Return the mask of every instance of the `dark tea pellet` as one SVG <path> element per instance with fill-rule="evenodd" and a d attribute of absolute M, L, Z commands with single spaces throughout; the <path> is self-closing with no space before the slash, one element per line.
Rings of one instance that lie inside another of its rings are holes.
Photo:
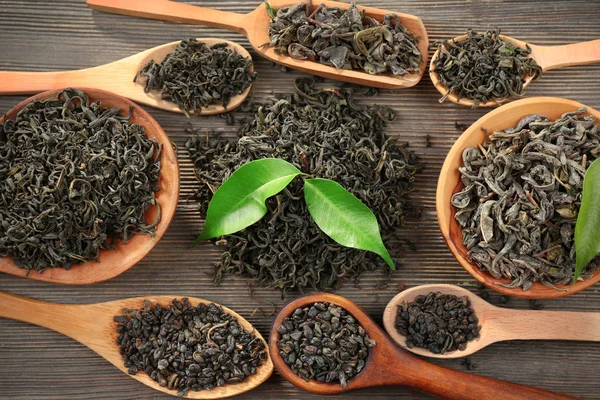
<path fill-rule="evenodd" d="M 257 76 L 252 70 L 252 60 L 244 57 L 228 47 L 228 43 L 218 43 L 210 47 L 204 43 L 192 38 L 183 41 L 159 63 L 152 60 L 141 69 L 134 79 L 145 78 L 145 92 L 160 91 L 162 100 L 173 102 L 187 115 L 198 113 L 201 109 L 213 104 L 217 104 L 227 108 L 232 96 L 241 94 L 253 83 Z"/>
<path fill-rule="evenodd" d="M 339 382 L 343 387 L 347 387 L 347 382 L 363 370 L 371 347 L 376 345 L 375 341 L 370 339 L 363 328 L 355 319 L 342 308 L 330 303 L 324 302 L 296 309 L 290 317 L 286 318 L 278 328 L 281 337 L 277 344 L 281 356 L 294 373 L 307 381 L 314 380 L 321 382 Z"/>
<path fill-rule="evenodd" d="M 266 347 L 263 341 L 244 329 L 233 316 L 214 304 L 199 304 L 193 307 L 186 297 L 180 300 L 174 299 L 169 307 L 163 308 L 159 303 L 154 306 L 148 301 L 144 301 L 144 308 L 140 310 L 123 309 L 123 316 L 115 316 L 116 328 L 119 335 L 117 340 L 125 365 L 131 375 L 143 371 L 161 385 L 173 390 L 177 390 L 179 396 L 184 395 L 190 390 L 209 390 L 215 387 L 242 382 L 255 373 L 267 358 Z"/>
<path fill-rule="evenodd" d="M 479 322 L 467 296 L 459 297 L 438 292 L 432 292 L 426 296 L 421 295 L 416 298 L 414 302 L 406 302 L 398 306 L 395 323 L 395 327 L 400 334 L 406 336 L 406 344 L 408 348 L 419 347 L 424 348 L 436 354 L 441 354 L 457 350 L 464 350 L 468 342 L 478 337 L 480 330 Z"/>

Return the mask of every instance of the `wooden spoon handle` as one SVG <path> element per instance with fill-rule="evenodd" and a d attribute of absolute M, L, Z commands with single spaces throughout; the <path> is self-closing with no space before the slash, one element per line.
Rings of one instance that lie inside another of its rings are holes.
<path fill-rule="evenodd" d="M 424 361 L 415 357 L 401 357 L 401 362 L 407 364 L 399 368 L 392 366 L 396 371 L 387 371 L 391 381 L 387 384 L 399 384 L 408 386 L 425 393 L 445 399 L 458 400 L 529 400 L 533 399 L 560 400 L 576 399 L 577 398 L 533 387 L 462 372 L 438 366 Z"/>
<path fill-rule="evenodd" d="M 556 46 L 531 46 L 532 50 L 532 56 L 541 67 L 545 71 L 561 67 L 568 66 L 588 64 L 600 62 L 600 39 L 596 40 L 572 44 Z"/>
<path fill-rule="evenodd" d="M 225 29 L 240 33 L 245 34 L 247 15 L 217 10 L 164 0 L 156 0 L 152 1 L 144 0 L 87 0 L 87 6 L 95 10 L 124 15 L 177 22 L 191 24 L 198 24 Z"/>
<path fill-rule="evenodd" d="M 84 319 L 85 314 L 81 313 L 81 306 L 49 303 L 23 297 L 3 292 L 0 292 L 0 317 L 12 319 L 44 327 L 56 331 L 81 342 L 82 338 L 89 334 Z"/>
<path fill-rule="evenodd" d="M 586 312 L 556 311 L 540 311 L 518 310 L 501 309 L 489 317 L 493 321 L 488 321 L 486 325 L 495 327 L 488 333 L 492 342 L 507 340 L 528 340 L 532 339 L 561 340 L 600 341 L 600 313 Z"/>
<path fill-rule="evenodd" d="M 14 95 L 23 94 L 32 94 L 42 92 L 48 90 L 62 89 L 68 87 L 97 87 L 97 85 L 89 84 L 95 81 L 90 79 L 88 70 L 76 70 L 74 71 L 36 72 L 22 72 L 0 71 L 0 94 Z"/>

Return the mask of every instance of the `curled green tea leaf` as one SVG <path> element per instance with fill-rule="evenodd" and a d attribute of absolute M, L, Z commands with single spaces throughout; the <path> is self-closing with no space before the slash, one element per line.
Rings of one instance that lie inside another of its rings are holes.
<path fill-rule="evenodd" d="M 275 19 L 276 17 L 277 11 L 266 1 L 265 0 L 265 5 L 267 12 L 271 19 Z"/>
<path fill-rule="evenodd" d="M 600 159 L 596 159 L 587 170 L 584 178 L 582 199 L 576 224 L 575 231 L 576 263 L 576 268 L 573 283 L 575 283 L 586 265 L 596 256 L 600 253 L 600 207 L 597 206 L 597 201 L 600 197 Z"/>
<path fill-rule="evenodd" d="M 321 230 L 338 243 L 344 246 L 373 252 L 381 256 L 393 271 L 396 267 L 382 241 L 376 217 L 367 206 L 336 182 L 325 179 L 316 178 L 306 180 L 304 190 L 308 210 L 315 222 Z"/>
<path fill-rule="evenodd" d="M 286 161 L 274 158 L 266 158 L 253 161 L 240 167 L 223 183 L 215 193 L 208 207 L 204 230 L 195 240 L 194 245 L 203 240 L 237 232 L 253 224 L 262 218 L 267 212 L 265 201 L 285 188 L 301 171 Z"/>

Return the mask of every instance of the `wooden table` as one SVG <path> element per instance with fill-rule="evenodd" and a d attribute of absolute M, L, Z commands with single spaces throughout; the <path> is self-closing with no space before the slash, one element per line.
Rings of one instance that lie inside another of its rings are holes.
<path fill-rule="evenodd" d="M 70 303 L 87 303 L 135 296 L 169 294 L 194 296 L 211 300 L 235 309 L 266 335 L 275 312 L 299 294 L 288 294 L 283 301 L 279 293 L 267 288 L 254 287 L 254 298 L 250 299 L 249 280 L 236 276 L 227 276 L 220 288 L 212 284 L 212 264 L 220 254 L 207 242 L 191 250 L 190 243 L 201 227 L 202 218 L 187 198 L 195 188 L 192 168 L 184 144 L 189 135 L 183 128 L 216 129 L 234 136 L 235 130 L 218 117 L 189 118 L 148 108 L 177 145 L 182 177 L 180 202 L 173 223 L 164 238 L 146 258 L 131 270 L 108 282 L 86 287 L 70 287 L 47 284 L 5 275 L 0 276 L 0 289 L 42 300 Z M 236 41 L 249 48 L 247 41 L 240 35 L 220 30 L 106 14 L 89 10 L 83 0 L 42 1 L 0 0 L 0 69 L 40 71 L 90 67 L 119 59 L 151 47 L 188 37 L 218 37 Z M 470 123 L 486 113 L 485 109 L 475 110 L 438 102 L 439 95 L 426 76 L 416 87 L 393 93 L 383 91 L 375 101 L 393 106 L 399 116 L 387 131 L 408 142 L 421 159 L 424 167 L 417 177 L 414 199 L 424 206 L 423 219 L 409 221 L 401 234 L 417 243 L 417 251 L 408 251 L 401 261 L 402 265 L 387 285 L 381 271 L 363 276 L 357 288 L 349 281 L 337 293 L 354 300 L 379 322 L 385 305 L 397 292 L 399 283 L 409 286 L 431 283 L 454 283 L 477 291 L 478 285 L 452 257 L 440 235 L 435 214 L 435 190 L 439 169 L 449 148 L 460 133 L 455 128 L 455 122 Z M 170 398 L 133 381 L 90 350 L 70 339 L 48 330 L 14 321 L 0 320 L 0 396 L 13 399 Z M 540 45 L 563 44 L 600 38 L 600 1 L 532 1 L 430 1 L 398 2 L 390 0 L 365 0 L 362 4 L 414 14 L 422 17 L 432 42 L 461 35 L 469 27 L 481 29 L 498 26 L 508 35 Z M 474 373 L 541 387 L 587 398 L 600 398 L 600 386 L 597 375 L 600 370 L 600 343 L 533 341 L 494 344 L 469 358 L 477 365 Z M 527 96 L 560 96 L 576 100 L 595 108 L 600 108 L 600 64 L 551 71 L 527 90 Z M 256 96 L 261 99 L 271 94 L 291 92 L 293 79 L 304 74 L 293 72 L 284 73 L 253 53 L 259 78 L 256 84 Z M 600 311 L 600 285 L 566 298 L 543 302 L 547 310 Z M 296 389 L 275 373 L 264 385 L 240 398 L 317 398 Z M 348 394 L 342 398 L 428 398 L 403 388 L 382 388 Z M 259 4 L 258 0 L 205 0 L 192 3 L 238 12 L 249 12 Z M 1 96 L 0 113 L 5 112 L 26 96 Z M 466 370 L 461 359 L 433 362 L 455 369 Z M 512 298 L 505 307 L 528 308 L 528 301 Z M 492 292 L 491 301 L 499 305 L 500 295 Z M 425 134 L 431 135 L 431 147 L 425 147 Z"/>

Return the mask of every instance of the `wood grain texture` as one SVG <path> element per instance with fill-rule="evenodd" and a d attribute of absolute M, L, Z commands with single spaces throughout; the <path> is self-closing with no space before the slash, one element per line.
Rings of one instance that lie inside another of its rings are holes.
<path fill-rule="evenodd" d="M 214 287 L 211 279 L 212 263 L 219 258 L 220 250 L 207 243 L 191 249 L 190 243 L 201 228 L 202 219 L 191 202 L 185 201 L 195 188 L 192 166 L 184 146 L 190 134 L 183 131 L 185 127 L 213 129 L 233 138 L 236 130 L 219 117 L 186 118 L 168 112 L 146 108 L 161 125 L 177 146 L 181 172 L 181 195 L 176 215 L 166 235 L 151 253 L 135 267 L 113 280 L 87 287 L 64 287 L 0 274 L 0 289 L 41 300 L 70 303 L 91 303 L 145 295 L 184 294 L 217 302 L 236 310 L 266 336 L 276 312 L 298 294 L 288 294 L 283 301 L 280 294 L 268 288 L 254 288 L 254 299 L 250 298 L 249 281 L 240 277 L 226 277 L 221 287 Z M 461 133 L 455 129 L 455 122 L 470 124 L 489 111 L 438 103 L 439 94 L 426 75 L 417 86 L 394 93 L 383 90 L 376 101 L 393 107 L 398 113 L 398 119 L 388 127 L 388 132 L 397 136 L 420 156 L 423 166 L 417 178 L 413 199 L 423 206 L 423 219 L 407 221 L 401 237 L 415 243 L 417 251 L 406 249 L 400 267 L 386 287 L 384 272 L 373 272 L 362 277 L 357 288 L 349 281 L 337 293 L 355 301 L 379 324 L 385 304 L 396 294 L 399 282 L 408 287 L 428 283 L 452 283 L 477 291 L 478 283 L 456 262 L 442 239 L 435 214 L 435 192 L 438 175 L 446 153 Z M 83 0 L 38 1 L 0 0 L 0 70 L 51 71 L 91 67 L 114 61 L 155 46 L 189 37 L 217 37 L 234 41 L 250 49 L 248 41 L 241 35 L 223 30 L 114 15 L 90 11 Z M 14 399 L 167 399 L 171 398 L 132 380 L 83 345 L 52 331 L 10 320 L 0 320 L 0 397 Z M 584 0 L 545 1 L 534 4 L 526 1 L 416 1 L 406 2 L 365 0 L 362 4 L 417 15 L 423 20 L 432 42 L 458 36 L 470 27 L 481 30 L 498 25 L 507 35 L 540 45 L 558 45 L 598 39 L 600 35 L 600 2 Z M 600 385 L 593 372 L 600 370 L 600 343 L 548 341 L 520 341 L 494 344 L 471 356 L 477 367 L 474 373 L 556 391 L 589 399 L 600 399 Z M 588 65 L 552 70 L 525 91 L 527 96 L 563 96 L 600 110 L 600 65 Z M 291 93 L 294 78 L 307 75 L 299 72 L 284 73 L 251 51 L 259 75 L 254 96 L 260 99 L 275 93 Z M 239 399 L 316 399 L 320 397 L 300 391 L 275 373 L 267 382 Z M 596 285 L 572 296 L 544 302 L 546 310 L 600 311 L 600 287 Z M 344 395 L 344 399 L 422 399 L 430 398 L 405 388 L 392 387 L 364 390 Z M 249 13 L 258 6 L 259 0 L 204 0 L 189 3 L 236 13 Z M 0 114 L 7 111 L 26 96 L 2 96 L 0 100 Z M 436 364 L 465 371 L 460 359 L 432 361 Z M 505 307 L 527 309 L 527 300 L 511 299 Z M 501 296 L 495 292 L 491 294 L 491 303 L 499 304 Z M 431 147 L 425 147 L 425 134 L 431 135 Z"/>

